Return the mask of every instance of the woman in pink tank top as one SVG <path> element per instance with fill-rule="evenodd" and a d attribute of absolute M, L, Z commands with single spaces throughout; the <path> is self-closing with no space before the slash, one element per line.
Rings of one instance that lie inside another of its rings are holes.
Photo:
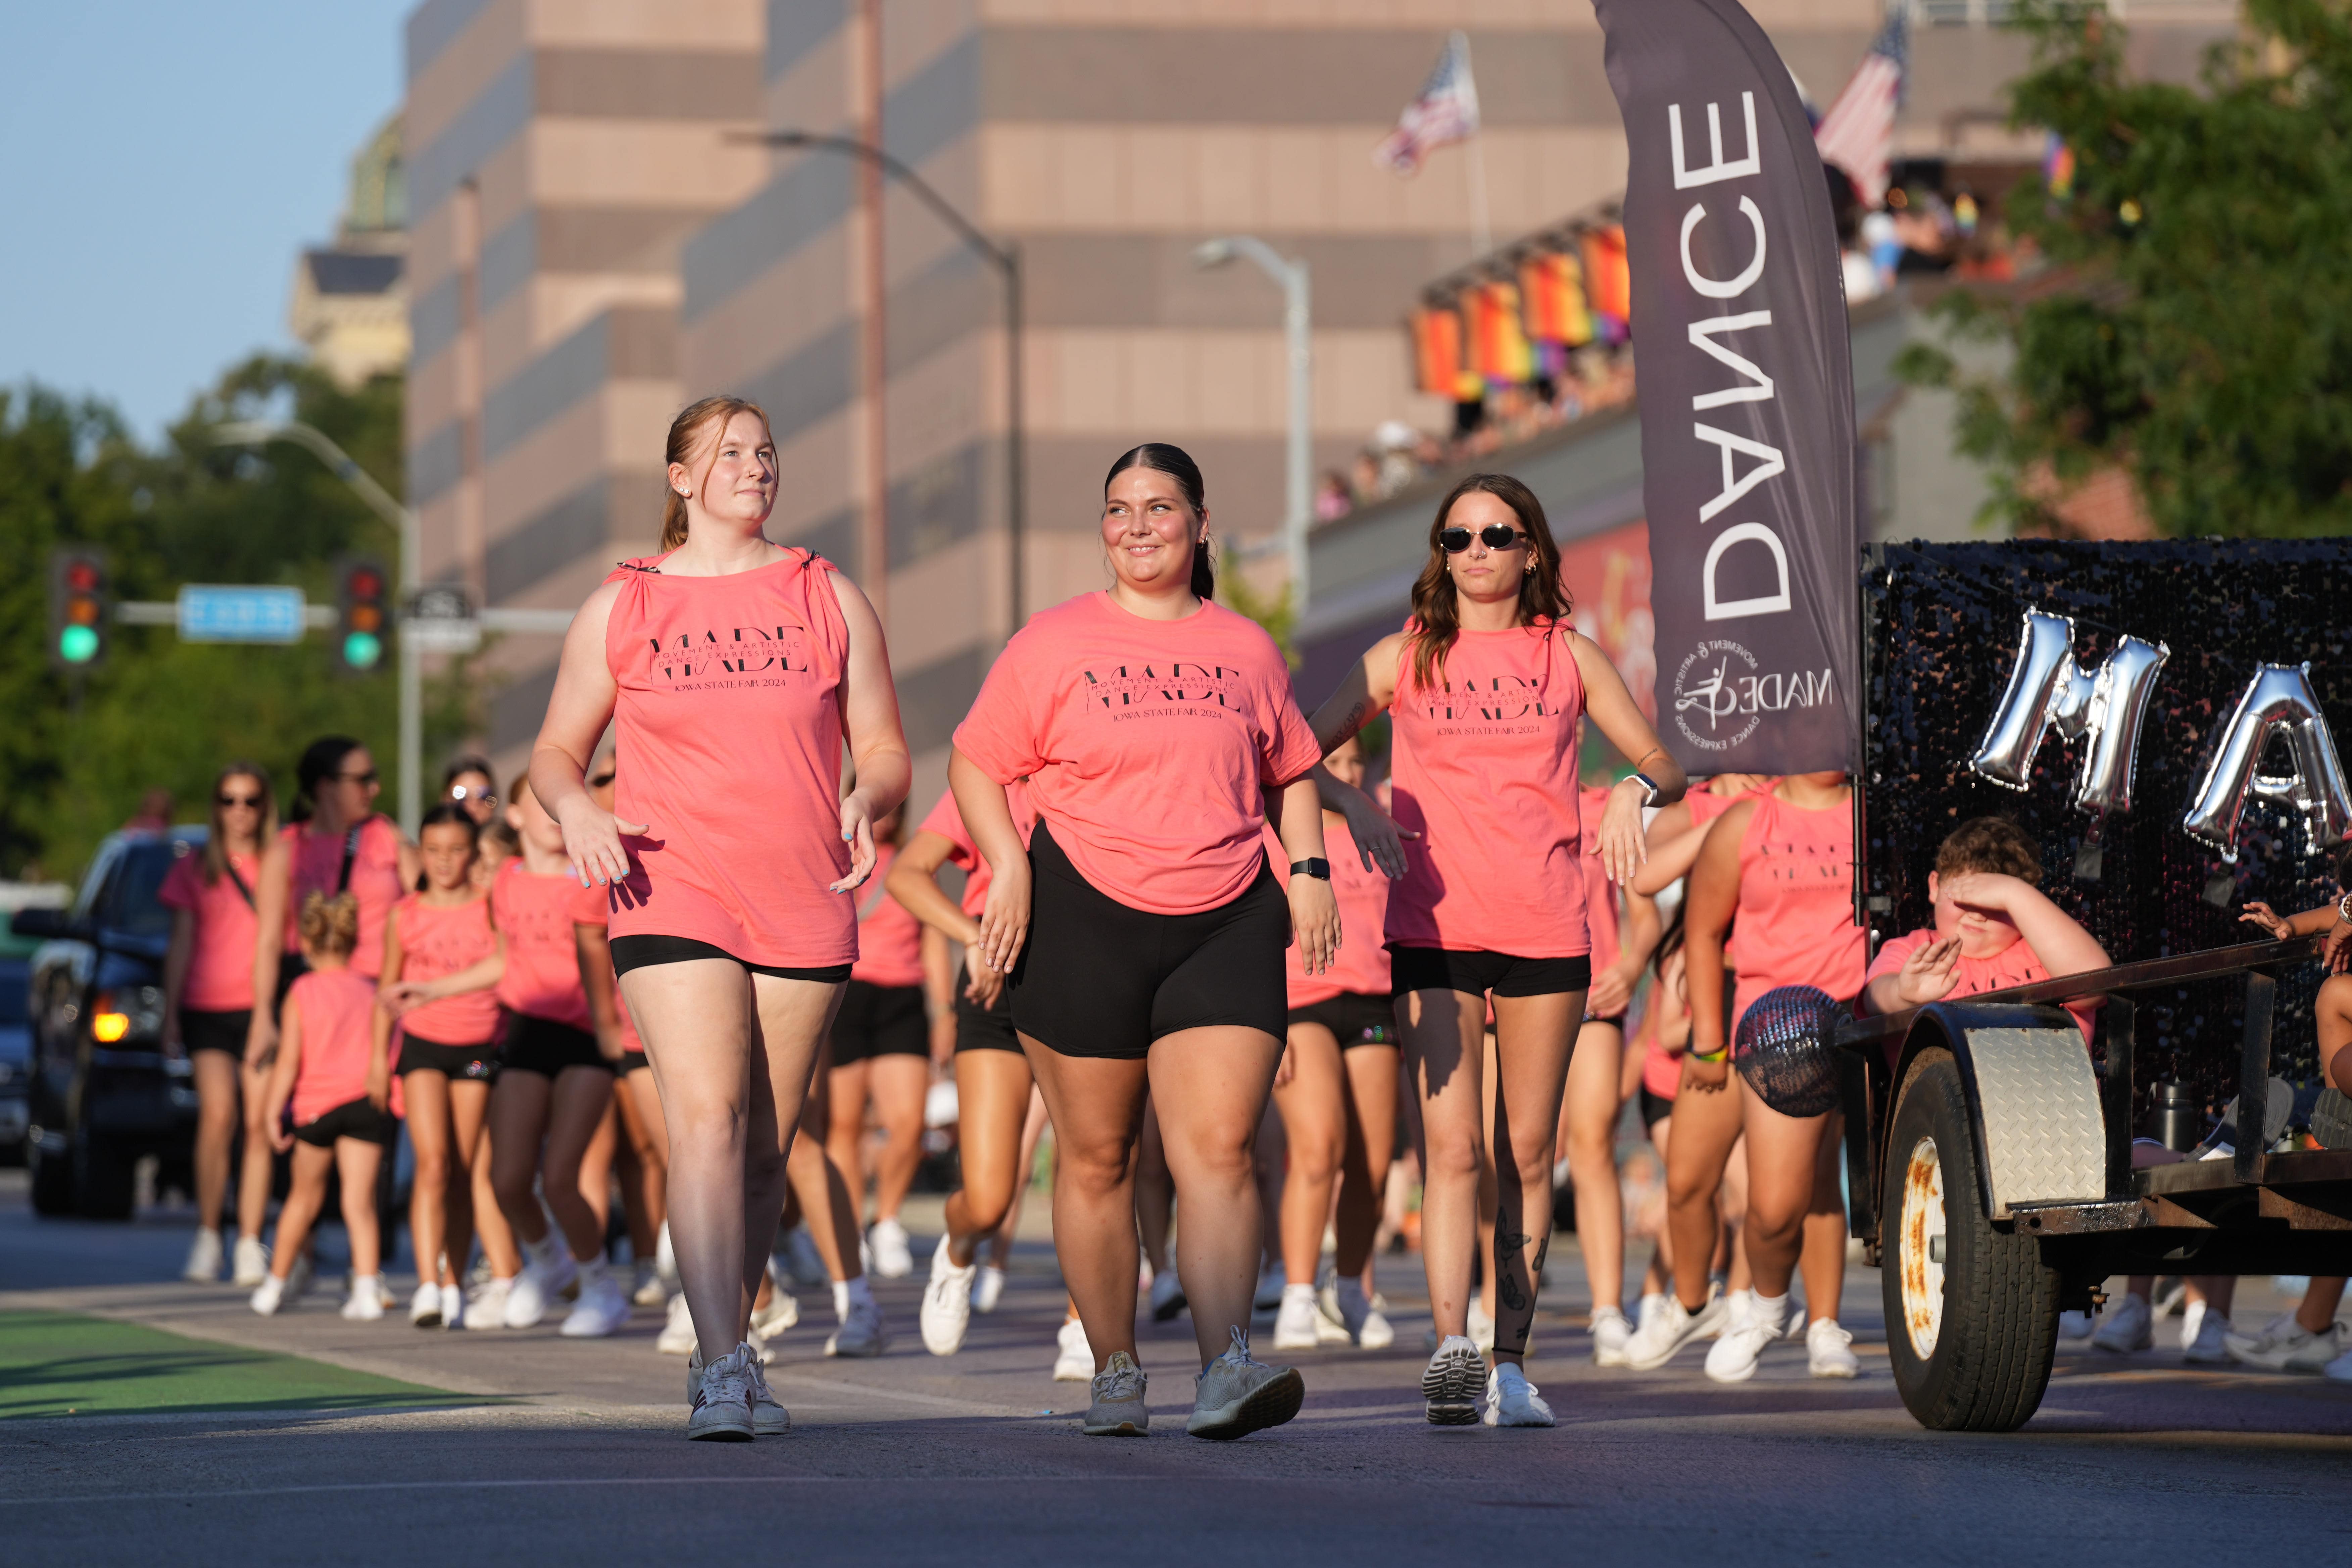
<path fill-rule="evenodd" d="M 532 790 L 562 824 L 566 855 L 583 884 L 608 889 L 611 957 L 659 1086 L 671 1156 L 667 1198 L 673 1247 L 699 1349 L 690 1366 L 689 1437 L 736 1441 L 785 1427 L 746 1335 L 767 1247 L 782 1211 L 788 1158 L 824 1035 L 856 954 L 856 893 L 876 865 L 873 823 L 904 800 L 911 775 L 880 623 L 865 596 L 813 552 L 773 545 L 762 533 L 778 489 L 774 447 L 763 412 L 740 398 L 709 398 L 681 412 L 670 428 L 662 555 L 625 563 L 588 598 L 571 627 L 531 769 Z M 609 722 L 627 759 L 611 813 L 596 805 L 585 770 Z M 845 797 L 838 790 L 845 741 L 858 783 Z"/>
<path fill-rule="evenodd" d="M 1376 644 L 1318 711 L 1313 727 L 1327 754 L 1382 709 L 1393 714 L 1393 822 L 1363 791 L 1320 773 L 1325 802 L 1345 815 L 1359 849 L 1393 879 L 1385 927 L 1405 1059 L 1421 1098 L 1428 1158 L 1423 1203 L 1423 1252 L 1439 1345 L 1422 1379 L 1430 1421 L 1444 1425 L 1489 1419 L 1502 1425 L 1550 1426 L 1552 1417 L 1520 1370 L 1549 1235 L 1551 1175 L 1565 1083 L 1591 978 L 1578 763 L 1580 721 L 1588 716 L 1640 772 L 1614 786 L 1601 819 L 1598 858 L 1610 881 L 1622 884 L 1641 863 L 1643 805 L 1679 800 L 1685 780 L 1598 645 L 1571 630 L 1557 550 L 1538 498 L 1508 475 L 1474 475 L 1456 485 L 1439 505 L 1407 627 Z M 1496 1305 L 1492 1375 L 1467 1333 L 1471 1265 L 1478 1237 L 1478 1190 L 1489 1125 L 1507 1130 L 1508 1149 L 1494 1151 L 1500 1181 L 1492 1278 Z M 1496 1019 L 1496 1104 L 1486 1104 L 1482 1080 L 1488 995 Z"/>
<path fill-rule="evenodd" d="M 1637 1368 L 1660 1364 L 1690 1341 L 1720 1331 L 1706 1363 L 1709 1377 L 1729 1383 L 1752 1377 L 1759 1352 L 1785 1331 L 1790 1279 L 1802 1258 L 1810 1317 L 1807 1339 L 1810 1368 L 1818 1376 L 1852 1377 L 1857 1365 L 1835 1317 L 1843 1273 L 1845 1216 L 1837 1177 L 1838 1114 L 1793 1119 L 1765 1104 L 1732 1073 L 1727 1053 L 1739 1019 L 1759 996 L 1783 986 L 1812 986 L 1849 1003 L 1864 984 L 1865 934 L 1852 920 L 1853 794 L 1844 773 L 1790 774 L 1766 791 L 1739 799 L 1709 826 L 1689 874 L 1685 897 L 1691 1039 L 1676 1103 L 1669 1167 L 1676 1298 L 1637 1336 L 1630 1359 Z M 1717 1224 L 1715 1199 L 1733 1143 L 1745 1135 L 1748 1196 L 1744 1235 L 1753 1289 L 1737 1302 L 1712 1293 L 1706 1271 Z M 1732 1005 L 1723 1004 L 1726 961 L 1733 971 Z"/>

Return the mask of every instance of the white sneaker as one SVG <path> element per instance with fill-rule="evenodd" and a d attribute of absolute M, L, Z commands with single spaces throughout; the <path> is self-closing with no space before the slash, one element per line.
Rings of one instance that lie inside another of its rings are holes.
<path fill-rule="evenodd" d="M 504 1322 L 509 1329 L 527 1329 L 537 1325 L 550 1312 L 567 1289 L 576 1286 L 579 1269 L 565 1249 L 558 1246 L 546 1260 L 527 1258 L 521 1271 L 510 1283 L 505 1305 Z"/>
<path fill-rule="evenodd" d="M 240 1236 L 234 1244 L 232 1282 L 241 1288 L 257 1287 L 269 1274 L 269 1250 L 257 1237 Z"/>
<path fill-rule="evenodd" d="M 381 1276 L 371 1274 L 352 1277 L 349 1297 L 341 1310 L 341 1316 L 349 1321 L 373 1321 L 382 1319 L 385 1312 Z"/>
<path fill-rule="evenodd" d="M 766 1342 L 778 1339 L 799 1322 L 801 1314 L 797 1298 L 779 1286 L 772 1293 L 768 1306 L 753 1314 L 750 1324 L 752 1338 L 764 1352 Z"/>
<path fill-rule="evenodd" d="M 1520 1367 L 1508 1363 L 1500 1363 L 1490 1373 L 1486 1384 L 1482 1422 L 1488 1426 L 1550 1427 L 1556 1424 L 1550 1406 L 1539 1397 L 1539 1389 L 1528 1382 Z"/>
<path fill-rule="evenodd" d="M 1479 1421 L 1479 1401 L 1486 1383 L 1484 1359 L 1474 1343 L 1465 1335 L 1445 1335 L 1424 1368 L 1421 1384 L 1424 1397 L 1426 1419 L 1434 1426 L 1465 1426 Z"/>
<path fill-rule="evenodd" d="M 223 1248 L 220 1232 L 215 1228 L 199 1227 L 182 1271 L 182 1278 L 189 1282 L 209 1283 L 217 1281 L 223 1262 Z"/>
<path fill-rule="evenodd" d="M 463 1326 L 468 1330 L 482 1331 L 504 1329 L 507 1304 L 515 1280 L 493 1276 L 486 1281 L 468 1288 Z"/>
<path fill-rule="evenodd" d="M 1251 1356 L 1246 1331 L 1237 1326 L 1231 1329 L 1231 1345 L 1196 1375 L 1196 1407 L 1187 1424 L 1188 1435 L 1213 1440 L 1228 1440 L 1290 1421 L 1303 1405 L 1304 1382 L 1297 1369 L 1259 1363 Z"/>
<path fill-rule="evenodd" d="M 1164 1273 L 1154 1275 L 1150 1292 L 1150 1315 L 1155 1322 L 1169 1321 L 1187 1308 L 1187 1298 L 1176 1270 L 1172 1268 Z"/>
<path fill-rule="evenodd" d="M 914 1266 L 908 1235 L 897 1218 L 877 1219 L 869 1230 L 867 1238 L 872 1260 L 872 1271 L 882 1279 L 901 1279 L 911 1275 Z"/>
<path fill-rule="evenodd" d="M 936 1356 L 952 1355 L 959 1350 L 966 1336 L 974 1304 L 974 1283 L 980 1268 L 976 1262 L 960 1268 L 952 1264 L 949 1237 L 942 1235 L 934 1252 L 919 1313 L 919 1334 L 927 1350 Z"/>
<path fill-rule="evenodd" d="M 1090 1380 L 1091 1405 L 1081 1424 L 1081 1434 L 1092 1436 L 1112 1435 L 1140 1436 L 1148 1434 L 1149 1415 L 1147 1402 L 1148 1378 L 1126 1352 L 1113 1352 L 1103 1372 Z"/>
<path fill-rule="evenodd" d="M 1730 1324 L 1710 1347 L 1703 1365 L 1707 1379 L 1720 1383 L 1745 1382 L 1753 1376 L 1761 1350 L 1780 1337 L 1780 1321 L 1759 1310 L 1758 1299 L 1751 1292 L 1730 1315 Z"/>
<path fill-rule="evenodd" d="M 1359 1280 L 1351 1279 L 1327 1286 L 1318 1298 L 1326 1321 L 1336 1320 L 1351 1342 L 1362 1349 L 1379 1350 L 1391 1347 L 1395 1340 L 1394 1329 L 1374 1300 L 1366 1297 Z"/>
<path fill-rule="evenodd" d="M 1286 1273 L 1279 1267 L 1265 1269 L 1259 1278 L 1254 1296 L 1253 1304 L 1254 1310 L 1262 1311 L 1274 1310 L 1279 1307 L 1286 1282 Z"/>
<path fill-rule="evenodd" d="M 2058 1336 L 2062 1342 L 2078 1342 L 2089 1339 L 2094 1331 L 2095 1320 L 2089 1311 L 2065 1311 L 2061 1314 Z"/>
<path fill-rule="evenodd" d="M 442 1291 L 436 1283 L 428 1281 L 419 1284 L 411 1300 L 409 1316 L 412 1325 L 420 1329 L 439 1327 L 444 1320 Z"/>
<path fill-rule="evenodd" d="M 692 1355 L 697 1350 L 698 1340 L 684 1294 L 680 1292 L 669 1300 L 665 1326 L 656 1340 L 656 1347 L 659 1353 Z"/>
<path fill-rule="evenodd" d="M 1491 1353 L 1495 1342 L 1495 1319 L 1485 1310 L 1481 1298 L 1474 1293 L 1466 1308 L 1465 1321 L 1468 1336 L 1482 1353 Z"/>
<path fill-rule="evenodd" d="M 980 1264 L 973 1282 L 971 1300 L 973 1310 L 983 1315 L 990 1314 L 995 1310 L 1003 1292 L 1006 1279 L 1005 1269 L 992 1264 Z"/>
<path fill-rule="evenodd" d="M 2302 1327 L 2292 1311 L 2277 1316 L 2259 1332 L 2252 1335 L 2233 1331 L 2226 1335 L 2225 1342 L 2230 1358 L 2242 1363 L 2261 1368 L 2310 1373 L 2318 1373 L 2352 1346 L 2341 1323 L 2331 1322 L 2326 1331 L 2316 1334 Z"/>
<path fill-rule="evenodd" d="M 2185 1302 L 2182 1312 L 2182 1326 L 2179 1342 L 2185 1352 L 2200 1338 L 2208 1310 L 2202 1300 Z"/>
<path fill-rule="evenodd" d="M 1619 1306 L 1602 1304 L 1592 1311 L 1590 1327 L 1593 1344 L 1592 1359 L 1597 1366 L 1622 1367 L 1627 1365 L 1626 1351 L 1634 1330 Z"/>
<path fill-rule="evenodd" d="M 1634 1321 L 1636 1331 L 1648 1328 L 1661 1316 L 1668 1298 L 1664 1293 L 1643 1294 L 1638 1302 Z"/>
<path fill-rule="evenodd" d="M 466 1295 L 461 1286 L 450 1285 L 437 1288 L 441 1325 L 445 1331 L 462 1330 L 465 1326 Z"/>
<path fill-rule="evenodd" d="M 689 1370 L 690 1406 L 688 1436 L 690 1440 L 750 1441 L 757 1436 L 751 1407 L 753 1352 L 746 1342 L 708 1367 Z"/>
<path fill-rule="evenodd" d="M 790 1417 L 767 1386 L 757 1345 L 747 1340 L 739 1346 L 739 1351 L 751 1352 L 742 1356 L 742 1372 L 745 1381 L 745 1400 L 754 1436 L 782 1436 L 790 1431 Z M 698 1351 L 688 1360 L 686 1383 L 690 1407 L 701 1399 L 708 1374 Z M 719 1364 L 722 1366 L 736 1357 L 731 1354 Z"/>
<path fill-rule="evenodd" d="M 576 1302 L 560 1328 L 562 1336 L 578 1338 L 608 1337 L 629 1321 L 630 1300 L 602 1260 L 580 1269 L 580 1285 Z"/>
<path fill-rule="evenodd" d="M 2127 1293 L 2116 1307 L 2112 1314 L 2092 1335 L 2094 1348 L 2118 1353 L 2128 1353 L 2151 1348 L 2153 1343 L 2153 1314 L 2147 1299 Z"/>
<path fill-rule="evenodd" d="M 2352 1350 L 2327 1363 L 2320 1371 L 2323 1376 L 2333 1381 L 2352 1384 Z"/>
<path fill-rule="evenodd" d="M 630 1298 L 634 1306 L 660 1307 L 666 1303 L 668 1292 L 656 1264 L 652 1260 L 640 1260 L 635 1263 Z"/>
<path fill-rule="evenodd" d="M 879 1356 L 887 1349 L 888 1336 L 878 1305 L 868 1300 L 853 1302 L 847 1316 L 825 1342 L 823 1353 L 829 1357 L 861 1358 Z"/>
<path fill-rule="evenodd" d="M 1082 1321 L 1075 1317 L 1064 1321 L 1057 1334 L 1058 1353 L 1053 1371 L 1054 1381 L 1090 1382 L 1096 1374 L 1096 1363 Z"/>
<path fill-rule="evenodd" d="M 1711 1291 L 1708 1301 L 1696 1313 L 1686 1310 L 1677 1298 L 1668 1295 L 1654 1320 L 1639 1326 L 1626 1346 L 1626 1367 L 1644 1372 L 1663 1365 L 1687 1344 L 1724 1331 L 1730 1319 L 1729 1302 L 1718 1288 Z"/>
<path fill-rule="evenodd" d="M 1850 1348 L 1853 1336 L 1833 1320 L 1820 1320 L 1810 1324 L 1805 1334 L 1810 1375 L 1818 1378 L 1853 1379 L 1858 1375 L 1860 1363 Z"/>
<path fill-rule="evenodd" d="M 830 1282 L 830 1272 L 804 1228 L 796 1226 L 786 1236 L 786 1255 L 789 1270 L 797 1283 L 807 1288 L 827 1286 Z"/>
<path fill-rule="evenodd" d="M 252 1311 L 264 1316 L 277 1315 L 281 1310 L 285 1300 L 285 1282 L 274 1275 L 266 1274 L 260 1285 L 254 1289 L 249 1300 Z"/>
<path fill-rule="evenodd" d="M 1312 1284 L 1286 1285 L 1278 1305 L 1273 1337 L 1273 1346 L 1278 1350 L 1317 1349 L 1321 1342 L 1318 1326 L 1321 1316 Z"/>
<path fill-rule="evenodd" d="M 2231 1360 L 2227 1345 L 2227 1340 L 2232 1326 L 2229 1319 L 2221 1312 L 2209 1310 L 2199 1316 L 2197 1333 L 2183 1345 L 2183 1362 L 2194 1364 L 2226 1364 Z"/>

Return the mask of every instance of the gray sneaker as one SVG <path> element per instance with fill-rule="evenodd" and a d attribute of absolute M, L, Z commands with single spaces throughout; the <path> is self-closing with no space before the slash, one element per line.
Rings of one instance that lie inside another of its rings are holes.
<path fill-rule="evenodd" d="M 766 1385 L 761 1355 L 755 1347 L 749 1362 L 747 1396 L 755 1435 L 762 1436 L 787 1435 L 790 1430 L 790 1416 Z M 706 1373 L 698 1349 L 690 1357 L 687 1373 L 687 1389 L 690 1404 L 698 1397 Z"/>
<path fill-rule="evenodd" d="M 698 1367 L 690 1361 L 688 1375 L 690 1407 L 688 1436 L 692 1440 L 751 1441 L 757 1433 L 751 1409 L 751 1386 L 757 1361 L 747 1342 L 707 1367 Z"/>
<path fill-rule="evenodd" d="M 1149 1415 L 1146 1401 L 1148 1377 L 1125 1351 L 1111 1352 L 1104 1371 L 1091 1379 L 1092 1402 L 1080 1430 L 1089 1436 L 1114 1435 L 1143 1436 L 1148 1432 Z"/>
<path fill-rule="evenodd" d="M 1427 1363 L 1422 1381 L 1427 1420 L 1433 1425 L 1463 1426 L 1477 1424 L 1480 1419 L 1480 1401 L 1487 1384 L 1487 1370 L 1484 1356 L 1471 1339 L 1463 1335 L 1448 1335 L 1442 1341 Z"/>
<path fill-rule="evenodd" d="M 1251 1359 L 1246 1331 L 1237 1325 L 1231 1329 L 1231 1347 L 1196 1376 L 1196 1407 L 1186 1426 L 1190 1436 L 1226 1441 L 1292 1420 L 1303 1405 L 1305 1382 L 1295 1367 L 1268 1367 Z"/>

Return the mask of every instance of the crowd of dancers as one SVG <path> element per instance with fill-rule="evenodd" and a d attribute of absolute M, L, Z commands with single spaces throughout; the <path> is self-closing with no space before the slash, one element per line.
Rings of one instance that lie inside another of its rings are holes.
<path fill-rule="evenodd" d="M 348 1318 L 390 1310 L 373 1194 L 401 1120 L 413 1150 L 414 1324 L 601 1336 L 667 1300 L 661 1347 L 688 1354 L 688 1436 L 736 1441 L 789 1427 L 762 1374 L 767 1342 L 799 1316 L 772 1264 L 781 1235 L 835 1299 L 828 1355 L 879 1354 L 890 1339 L 866 1276 L 919 1269 L 898 1210 L 918 1169 L 935 1060 L 950 1062 L 960 1177 L 922 1286 L 920 1342 L 949 1357 L 994 1301 L 1041 1133 L 1052 1128 L 1054 1245 L 1068 1299 L 1055 1372 L 1090 1384 L 1087 1434 L 1144 1434 L 1150 1421 L 1135 1324 L 1189 1311 L 1200 1356 L 1188 1432 L 1224 1439 L 1290 1420 L 1306 1398 L 1303 1374 L 1253 1352 L 1253 1310 L 1273 1308 L 1275 1350 L 1393 1342 L 1370 1265 L 1399 1151 L 1417 1163 L 1432 1336 L 1419 1385 L 1433 1424 L 1546 1426 L 1554 1415 L 1524 1369 L 1566 1162 L 1601 1365 L 1654 1369 L 1702 1339 L 1708 1378 L 1740 1382 L 1785 1338 L 1822 1378 L 1857 1372 L 1838 1313 L 1847 1242 L 1835 1109 L 1775 1107 L 1730 1068 L 1739 1021 L 1791 986 L 1879 1011 L 2104 965 L 2098 944 L 2039 892 L 2034 845 L 2004 821 L 1961 824 L 1937 854 L 1934 926 L 1868 952 L 1852 916 L 1853 806 L 1843 773 L 1686 782 L 1603 652 L 1577 631 L 1540 502 L 1507 475 L 1465 478 L 1437 506 L 1407 626 L 1372 647 L 1310 716 L 1268 634 L 1215 602 L 1205 482 L 1181 449 L 1146 444 L 1111 465 L 1099 523 L 1111 585 L 1041 612 L 1010 639 L 953 738 L 947 790 L 918 821 L 883 629 L 859 589 L 822 557 L 765 540 L 779 474 L 764 414 L 743 400 L 709 398 L 672 426 L 660 553 L 621 563 L 574 619 L 530 767 L 503 788 L 478 760 L 456 763 L 413 845 L 374 810 L 373 763 L 352 740 L 322 740 L 300 762 L 302 821 L 280 828 L 267 772 L 240 763 L 220 775 L 209 841 L 173 871 L 167 1030 L 194 1058 L 203 1106 L 194 1279 L 229 1269 L 266 1314 L 302 1293 L 310 1232 L 337 1175 L 352 1257 Z M 1631 1098 L 1664 1163 L 1668 1220 L 1629 1314 L 1615 1131 Z M 1580 783 L 1586 720 L 1630 765 L 1608 788 Z M 638 1271 L 625 1280 L 604 1260 L 616 1175 Z M 262 1239 L 274 1155 L 290 1152 L 291 1184 L 269 1247 Z M 224 1201 L 241 1124 L 234 1246 L 224 1245 Z"/>

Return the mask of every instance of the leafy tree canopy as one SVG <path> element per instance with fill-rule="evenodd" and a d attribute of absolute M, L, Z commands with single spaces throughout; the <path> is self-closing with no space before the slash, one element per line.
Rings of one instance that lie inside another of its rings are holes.
<path fill-rule="evenodd" d="M 2110 467 L 2130 474 L 2155 525 L 2167 535 L 2311 535 L 2352 531 L 2352 16 L 2342 0 L 2247 0 L 2239 40 L 2210 51 L 2197 87 L 2133 79 L 2125 69 L 2122 29 L 2096 5 L 2043 1 L 2024 6 L 2021 24 L 2035 34 L 2036 67 L 2011 86 L 2012 124 L 2049 129 L 2074 153 L 2072 189 L 2054 193 L 2039 175 L 2022 183 L 2008 205 L 2011 226 L 2040 246 L 2056 269 L 2020 289 L 1959 289 L 1935 308 L 1959 333 L 2006 341 L 2015 353 L 2009 371 L 1995 379 L 1963 378 L 1948 354 L 1915 344 L 1896 368 L 1916 384 L 1952 386 L 1960 395 L 1957 446 L 1992 468 L 1996 493 L 1986 512 L 2011 524 L 2042 522 L 2054 491 Z"/>

